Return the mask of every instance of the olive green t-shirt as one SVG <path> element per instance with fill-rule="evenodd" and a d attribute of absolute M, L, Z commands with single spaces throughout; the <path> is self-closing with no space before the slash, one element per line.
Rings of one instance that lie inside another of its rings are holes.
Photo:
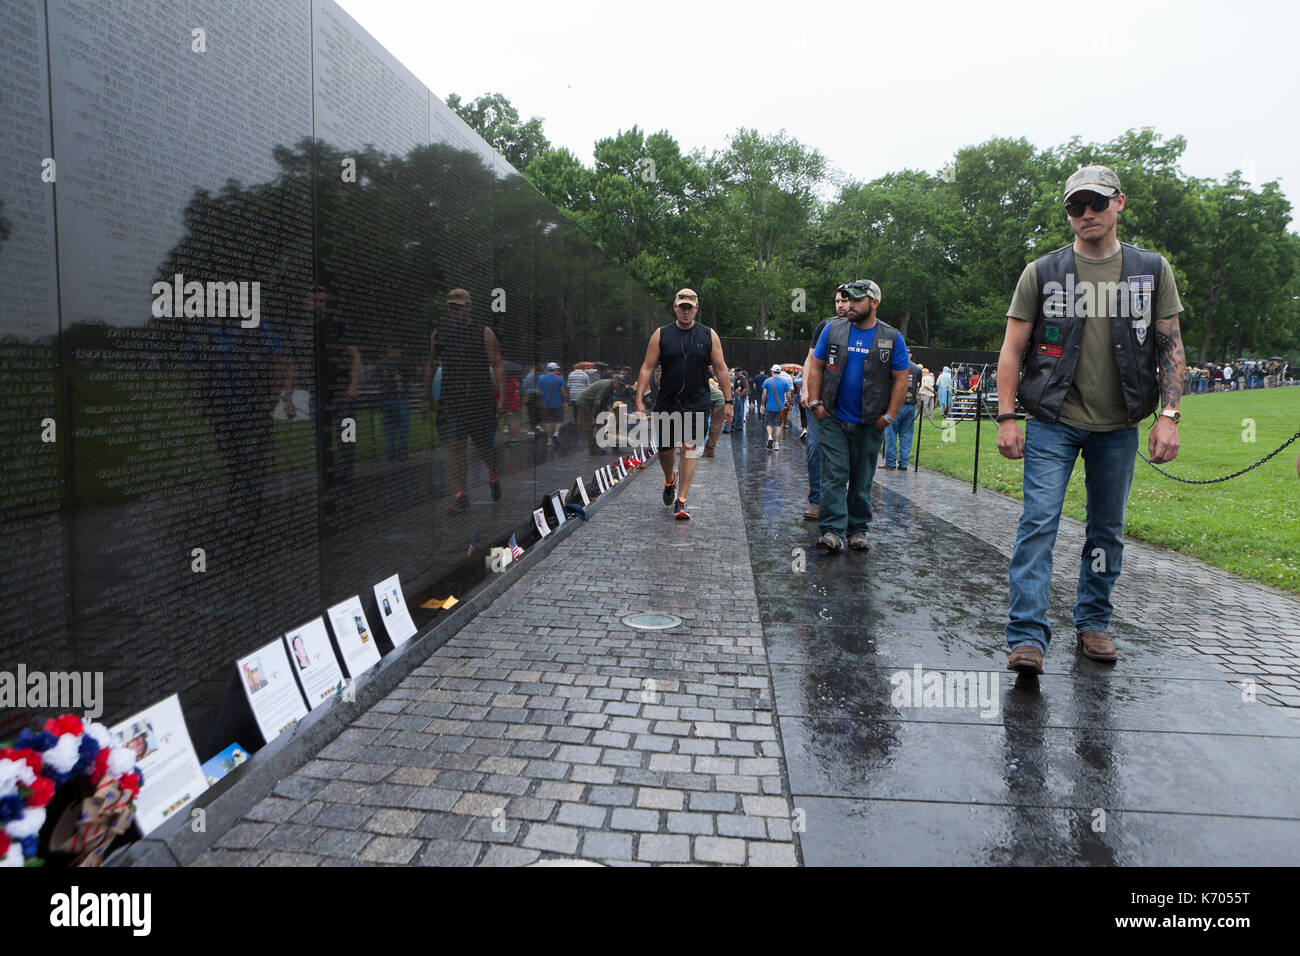
<path fill-rule="evenodd" d="M 1089 296 L 1088 319 L 1084 321 L 1081 347 L 1071 386 L 1061 405 L 1059 419 L 1062 423 L 1091 431 L 1109 431 L 1132 427 L 1124 402 L 1118 366 L 1114 353 L 1109 317 L 1110 305 L 1105 296 Z M 1083 284 L 1118 283 L 1122 275 L 1122 249 L 1104 259 L 1091 259 L 1075 252 L 1076 282 Z M 1031 261 L 1024 269 L 1018 282 L 1008 314 L 1010 318 L 1034 322 L 1040 311 L 1035 263 Z M 1162 255 L 1162 267 L 1154 318 L 1166 319 L 1181 313 L 1182 307 L 1172 269 Z"/>

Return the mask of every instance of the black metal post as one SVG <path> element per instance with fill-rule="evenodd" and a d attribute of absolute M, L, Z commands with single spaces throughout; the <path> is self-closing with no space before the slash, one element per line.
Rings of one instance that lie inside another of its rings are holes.
<path fill-rule="evenodd" d="M 918 398 L 917 409 L 916 431 L 914 438 L 915 453 L 914 457 L 913 470 L 915 474 L 919 468 L 920 448 L 921 440 L 923 433 L 924 401 Z"/>
<path fill-rule="evenodd" d="M 978 479 L 980 436 L 983 415 L 982 398 L 981 390 L 976 388 L 976 415 L 975 422 L 976 426 L 975 447 L 974 470 L 972 489 L 972 494 L 977 493 Z"/>

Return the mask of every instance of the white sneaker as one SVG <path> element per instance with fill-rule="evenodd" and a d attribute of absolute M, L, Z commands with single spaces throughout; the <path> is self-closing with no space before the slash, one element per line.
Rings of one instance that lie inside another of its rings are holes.
<path fill-rule="evenodd" d="M 774 450 L 780 450 L 780 445 L 779 441 L 778 441 L 774 443 Z"/>

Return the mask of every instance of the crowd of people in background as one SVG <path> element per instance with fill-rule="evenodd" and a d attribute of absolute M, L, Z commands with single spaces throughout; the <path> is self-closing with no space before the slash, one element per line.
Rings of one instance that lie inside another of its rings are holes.
<path fill-rule="evenodd" d="M 1198 366 L 1188 366 L 1184 380 L 1184 394 L 1189 394 L 1275 387 L 1292 384 L 1290 363 L 1280 357 L 1264 360 L 1252 360 L 1240 359 L 1228 364 L 1205 363 Z"/>

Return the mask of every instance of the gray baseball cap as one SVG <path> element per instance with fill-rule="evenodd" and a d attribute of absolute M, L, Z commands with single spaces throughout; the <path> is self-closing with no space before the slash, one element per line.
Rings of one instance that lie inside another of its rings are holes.
<path fill-rule="evenodd" d="M 1088 165 L 1080 168 L 1070 176 L 1065 185 L 1065 201 L 1069 201 L 1073 194 L 1082 191 L 1091 191 L 1103 196 L 1111 196 L 1121 192 L 1120 180 L 1115 172 L 1108 167 L 1097 165 Z"/>

